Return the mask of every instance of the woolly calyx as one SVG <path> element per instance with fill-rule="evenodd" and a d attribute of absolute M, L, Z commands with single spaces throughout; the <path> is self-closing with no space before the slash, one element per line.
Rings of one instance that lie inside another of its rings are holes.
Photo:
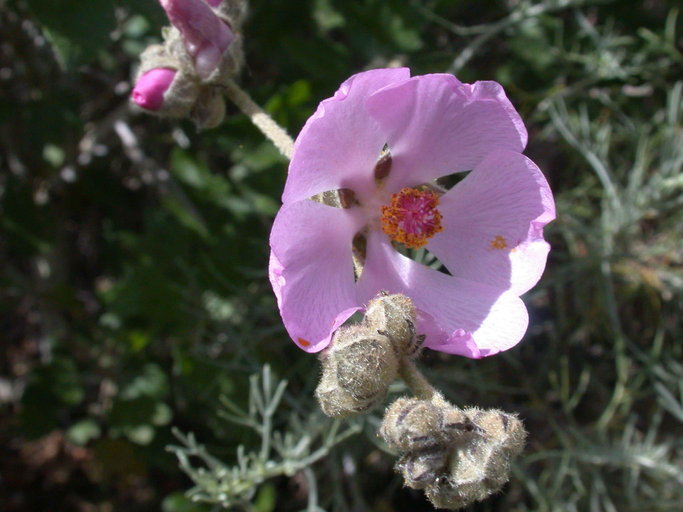
<path fill-rule="evenodd" d="M 402 474 L 406 486 L 415 489 L 423 489 L 432 484 L 443 472 L 448 460 L 448 452 L 437 445 L 415 452 L 411 452 L 403 456 L 397 464 L 396 469 Z"/>
<path fill-rule="evenodd" d="M 521 421 L 515 415 L 509 414 L 499 410 L 481 410 L 477 408 L 467 408 L 464 412 L 478 428 L 482 437 L 489 443 L 495 446 L 499 449 L 507 452 L 513 455 L 517 455 L 523 450 L 526 438 L 526 432 Z"/>
<path fill-rule="evenodd" d="M 424 339 L 424 335 L 418 335 L 415 330 L 416 320 L 416 309 L 411 299 L 404 295 L 380 293 L 377 297 L 371 300 L 368 304 L 365 316 L 365 321 L 368 325 L 389 337 L 394 343 L 401 354 L 408 357 L 414 357 L 419 354 Z"/>
<path fill-rule="evenodd" d="M 429 401 L 412 398 L 399 398 L 387 409 L 379 431 L 384 440 L 393 448 L 401 452 L 407 452 L 421 449 L 441 444 L 442 440 L 440 429 L 443 418 L 441 409 Z"/>
<path fill-rule="evenodd" d="M 209 129 L 218 126 L 223 120 L 225 116 L 225 102 L 221 93 L 214 87 L 203 87 L 199 96 L 190 114 L 190 117 L 199 130 Z"/>
<path fill-rule="evenodd" d="M 361 324 L 341 328 L 336 331 L 330 346 L 321 356 L 323 374 L 316 392 L 322 411 L 329 416 L 346 416 L 366 410 L 380 402 L 385 395 L 389 384 L 397 377 L 399 361 L 391 341 L 385 336 Z"/>
<path fill-rule="evenodd" d="M 193 107 L 200 93 L 199 85 L 193 77 L 184 72 L 180 61 L 167 52 L 167 47 L 160 45 L 150 45 L 141 55 L 141 60 L 136 79 L 136 85 L 132 99 L 135 104 L 139 105 L 135 97 L 135 93 L 141 80 L 144 84 L 144 77 L 147 77 L 149 72 L 161 69 L 177 70 L 163 93 L 163 100 L 156 109 L 146 111 L 165 117 L 171 117 L 178 118 L 187 116 Z"/>
<path fill-rule="evenodd" d="M 465 411 L 453 406 L 442 408 L 443 420 L 441 426 L 441 434 L 445 444 L 449 445 L 458 444 L 462 444 L 470 441 L 480 429 L 472 420 Z"/>
<path fill-rule="evenodd" d="M 458 409 L 445 401 L 437 394 L 432 400 L 421 400 L 413 398 L 399 398 L 387 410 L 380 429 L 380 434 L 390 446 L 403 454 L 395 468 L 402 474 L 406 486 L 424 490 L 427 497 L 436 508 L 458 509 L 495 493 L 509 480 L 511 459 L 523 450 L 526 433 L 521 422 L 514 416 L 498 410 L 481 410 L 477 408 Z"/>
<path fill-rule="evenodd" d="M 401 397 L 394 402 L 387 410 L 381 425 L 379 432 L 386 442 L 394 449 L 401 452 L 408 452 L 431 447 L 436 445 L 446 447 L 459 445 L 469 442 L 477 428 L 463 410 L 450 405 L 441 398 L 432 401 Z"/>
<path fill-rule="evenodd" d="M 509 479 L 511 459 L 522 451 L 526 437 L 526 433 L 520 420 L 513 415 L 497 410 L 480 410 L 476 408 L 468 408 L 465 413 L 477 427 L 476 436 L 464 448 L 451 452 L 447 470 L 443 476 L 426 489 L 426 495 L 435 506 L 441 508 L 458 508 L 475 501 L 481 500 L 500 490 Z"/>
<path fill-rule="evenodd" d="M 381 401 L 382 396 L 378 396 L 366 399 L 357 399 L 350 393 L 339 386 L 335 374 L 328 372 L 324 372 L 320 382 L 315 391 L 315 395 L 317 399 L 322 412 L 329 417 L 342 418 L 355 415 L 371 409 Z"/>
<path fill-rule="evenodd" d="M 210 5 L 214 8 L 214 12 L 227 24 L 232 28 L 234 32 L 239 32 L 248 12 L 248 2 L 245 0 L 208 0 Z"/>

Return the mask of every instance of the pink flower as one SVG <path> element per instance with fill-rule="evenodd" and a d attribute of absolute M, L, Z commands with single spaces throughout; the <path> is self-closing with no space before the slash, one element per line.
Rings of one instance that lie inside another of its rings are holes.
<path fill-rule="evenodd" d="M 138 80 L 132 92 L 132 100 L 140 107 L 152 111 L 157 111 L 163 106 L 164 98 L 164 94 L 171 84 L 176 74 L 175 70 L 167 68 L 154 68 L 143 74 Z"/>
<path fill-rule="evenodd" d="M 208 78 L 216 68 L 221 59 L 223 54 L 234 39 L 234 35 L 230 27 L 219 18 L 204 0 L 159 0 L 172 24 L 179 30 L 183 37 L 187 51 L 193 59 L 197 73 L 203 78 Z M 221 1 L 209 0 L 212 5 L 218 5 Z"/>
<path fill-rule="evenodd" d="M 307 352 L 318 352 L 327 346 L 334 331 L 380 291 L 409 295 L 418 309 L 418 331 L 427 335 L 425 343 L 430 349 L 477 358 L 492 355 L 516 345 L 526 331 L 529 316 L 519 296 L 536 284 L 544 269 L 549 247 L 543 238 L 543 227 L 555 217 L 554 201 L 546 180 L 537 165 L 521 154 L 528 138 L 523 122 L 496 82 L 461 83 L 452 75 L 439 74 L 411 77 L 408 69 L 378 69 L 355 75 L 342 84 L 333 97 L 323 101 L 297 137 L 281 207 L 271 232 L 270 277 L 286 329 L 294 341 Z M 397 243 L 413 247 L 425 246 L 448 270 L 450 275 L 413 261 L 395 250 Z M 310 197 L 321 192 L 340 189 L 352 190 L 356 200 L 347 208 L 336 208 L 315 202 Z M 423 185 L 437 178 L 465 170 L 472 170 L 461 182 L 441 196 Z M 360 234 L 367 240 L 364 269 L 356 281 L 352 261 L 352 240 Z M 377 161 L 386 144 L 391 156 L 390 163 Z"/>

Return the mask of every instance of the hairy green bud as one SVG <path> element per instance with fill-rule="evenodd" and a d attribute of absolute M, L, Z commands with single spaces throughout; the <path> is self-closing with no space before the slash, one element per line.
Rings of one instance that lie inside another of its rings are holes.
<path fill-rule="evenodd" d="M 366 411 L 378 404 L 381 400 L 382 396 L 365 399 L 357 399 L 338 385 L 335 375 L 328 372 L 324 372 L 320 382 L 315 391 L 316 398 L 323 413 L 330 417 L 335 417 L 340 418 L 352 416 Z"/>
<path fill-rule="evenodd" d="M 426 495 L 436 508 L 459 508 L 475 501 L 482 500 L 501 489 L 509 479 L 511 459 L 523 450 L 526 433 L 521 422 L 513 415 L 497 410 L 481 410 L 477 408 L 469 408 L 464 411 L 475 426 L 474 435 L 466 445 L 452 449 L 446 471 L 429 486 L 425 490 Z"/>
<path fill-rule="evenodd" d="M 444 443 L 451 445 L 456 445 L 468 442 L 472 439 L 478 429 L 466 412 L 454 406 L 447 404 L 441 408 L 442 412 L 442 422 L 440 432 Z"/>
<path fill-rule="evenodd" d="M 395 345 L 397 350 L 402 356 L 413 357 L 418 356 L 425 337 L 417 334 L 415 329 L 416 319 L 416 309 L 411 299 L 401 294 L 390 294 L 383 293 L 369 302 L 365 316 L 365 321 L 367 325 L 390 338 Z"/>
<path fill-rule="evenodd" d="M 428 400 L 402 397 L 396 400 L 386 411 L 379 433 L 391 447 L 402 453 L 396 468 L 402 475 L 406 486 L 416 489 L 424 489 L 426 495 L 436 508 L 458 509 L 500 490 L 509 478 L 511 459 L 523 450 L 526 433 L 521 422 L 516 416 L 497 410 L 481 410 L 477 408 L 460 409 L 443 400 L 439 394 Z"/>
<path fill-rule="evenodd" d="M 512 455 L 517 455 L 523 450 L 526 438 L 526 432 L 521 421 L 515 415 L 509 414 L 499 410 L 481 410 L 477 408 L 467 408 L 465 413 L 481 432 L 481 436 L 485 439 L 487 443 L 495 446 L 497 450 L 502 450 Z"/>
<path fill-rule="evenodd" d="M 223 96 L 216 87 L 203 87 L 200 95 L 190 113 L 190 117 L 199 130 L 209 129 L 217 126 L 223 121 L 225 114 L 225 102 Z"/>
<path fill-rule="evenodd" d="M 176 70 L 176 74 L 169 88 L 165 91 L 163 104 L 160 109 L 152 113 L 164 117 L 182 118 L 189 115 L 200 94 L 200 85 L 191 73 L 186 73 L 183 69 L 179 59 L 168 52 L 166 47 L 162 45 L 151 45 L 143 51 L 140 57 L 140 63 L 135 81 L 137 82 L 141 76 L 153 69 L 166 68 Z"/>
<path fill-rule="evenodd" d="M 336 417 L 347 416 L 368 410 L 382 401 L 390 384 L 397 376 L 399 364 L 398 357 L 390 340 L 386 337 L 361 324 L 337 329 L 330 346 L 321 356 L 323 375 L 316 392 L 321 408 L 327 415 Z"/>
<path fill-rule="evenodd" d="M 441 444 L 443 440 L 441 429 L 443 418 L 442 410 L 430 401 L 403 397 L 396 400 L 387 410 L 380 428 L 379 433 L 390 446 L 398 451 L 405 452 L 418 450 Z"/>
<path fill-rule="evenodd" d="M 388 338 L 363 328 L 354 327 L 342 331 L 340 335 L 335 337 L 334 345 L 327 358 L 328 364 L 336 370 L 338 384 L 358 399 L 369 398 L 386 391 L 389 385 L 397 376 L 399 361 Z"/>
<path fill-rule="evenodd" d="M 415 489 L 423 489 L 434 483 L 443 472 L 447 464 L 449 453 L 445 447 L 438 445 L 432 446 L 415 452 L 411 452 L 402 456 L 397 465 L 397 470 L 401 472 L 406 486 Z"/>
<path fill-rule="evenodd" d="M 474 502 L 485 499 L 489 494 L 478 483 L 474 484 L 465 484 L 458 486 L 454 486 L 451 482 L 446 479 L 438 479 L 436 482 L 425 489 L 425 495 L 435 508 L 456 510 L 467 506 Z"/>

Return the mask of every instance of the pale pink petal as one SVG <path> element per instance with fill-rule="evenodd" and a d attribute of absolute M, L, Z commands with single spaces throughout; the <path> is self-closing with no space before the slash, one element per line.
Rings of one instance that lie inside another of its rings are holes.
<path fill-rule="evenodd" d="M 443 231 L 435 235 L 429 242 L 427 248 L 435 254 L 454 276 L 480 282 L 502 290 L 509 290 L 517 295 L 524 293 L 536 284 L 544 270 L 549 247 L 543 238 L 543 227 L 555 217 L 554 201 L 546 179 L 536 165 L 529 159 L 521 154 L 508 151 L 495 151 L 476 167 L 467 177 L 441 198 L 439 210 L 442 214 Z"/>
<path fill-rule="evenodd" d="M 352 239 L 365 222 L 355 209 L 338 209 L 308 200 L 283 205 L 275 220 L 270 239 L 272 252 L 269 273 L 284 324 L 291 338 L 306 352 L 317 352 L 326 347 L 334 330 L 361 308 L 356 299 L 352 257 Z"/>
<path fill-rule="evenodd" d="M 365 197 L 374 190 L 373 172 L 375 164 L 387 139 L 377 124 L 366 112 L 364 105 L 368 96 L 382 87 L 409 78 L 409 70 L 402 68 L 373 70 L 356 74 L 343 83 L 333 97 L 321 102 L 315 114 L 311 116 L 297 138 L 282 199 L 284 203 L 301 200 L 321 192 L 343 188 L 351 188 L 360 197 Z"/>
<path fill-rule="evenodd" d="M 132 92 L 131 96 L 133 100 L 139 107 L 152 111 L 157 111 L 163 106 L 164 98 L 164 94 L 171 84 L 176 74 L 176 70 L 168 68 L 154 68 L 141 75 L 136 84 Z"/>
<path fill-rule="evenodd" d="M 521 119 L 506 97 L 501 86 L 494 82 L 478 82 L 474 84 L 463 84 L 452 75 L 434 74 L 414 77 L 406 81 L 386 87 L 372 95 L 367 102 L 367 109 L 387 136 L 392 158 L 392 169 L 387 181 L 387 190 L 392 191 L 403 187 L 421 184 L 441 176 L 472 169 L 490 152 L 496 150 L 510 150 L 520 152 L 524 149 L 527 139 L 527 132 Z"/>
<path fill-rule="evenodd" d="M 392 247 L 383 233 L 374 230 L 369 236 L 365 266 L 358 284 L 358 294 L 365 300 L 383 290 L 392 293 L 402 293 L 410 297 L 420 311 L 418 319 L 418 332 L 426 334 L 426 346 L 435 350 L 476 358 L 489 356 L 510 348 L 520 341 L 528 326 L 528 315 L 524 304 L 516 295 L 479 283 L 447 275 L 417 263 L 400 254 Z"/>
<path fill-rule="evenodd" d="M 223 54 L 229 45 L 234 39 L 234 35 L 231 30 L 213 11 L 203 0 L 159 0 L 162 6 L 166 12 L 170 21 L 182 34 L 188 53 L 193 57 L 197 73 L 203 78 L 207 78 L 216 68 Z"/>
<path fill-rule="evenodd" d="M 225 0 L 206 0 L 207 3 L 213 7 L 217 7 Z"/>

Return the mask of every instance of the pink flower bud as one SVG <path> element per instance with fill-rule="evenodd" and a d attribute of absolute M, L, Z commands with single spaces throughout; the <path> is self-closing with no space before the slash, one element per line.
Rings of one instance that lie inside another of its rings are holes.
<path fill-rule="evenodd" d="M 234 39 L 234 35 L 231 29 L 218 17 L 204 0 L 159 0 L 165 10 L 170 21 L 182 34 L 186 49 L 193 59 L 197 73 L 203 78 L 208 78 L 216 68 L 223 54 Z M 220 0 L 205 0 L 213 5 L 218 5 Z"/>
<path fill-rule="evenodd" d="M 139 107 L 153 111 L 158 111 L 163 106 L 164 98 L 164 94 L 171 84 L 176 74 L 175 70 L 167 68 L 154 68 L 143 74 L 138 80 L 132 92 L 132 99 Z"/>

